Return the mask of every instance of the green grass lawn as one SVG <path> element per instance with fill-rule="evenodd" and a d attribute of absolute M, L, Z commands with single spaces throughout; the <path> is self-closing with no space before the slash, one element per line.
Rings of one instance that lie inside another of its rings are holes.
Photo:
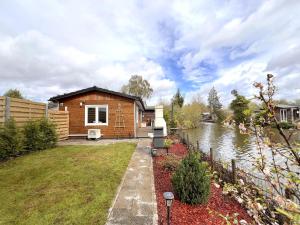
<path fill-rule="evenodd" d="M 0 163 L 0 224 L 26 224 L 31 225 L 66 224 L 105 224 L 108 211 L 114 198 L 117 188 L 120 183 L 136 145 L 131 143 L 119 143 L 105 146 L 65 146 L 39 152 L 35 152 L 9 161 Z"/>

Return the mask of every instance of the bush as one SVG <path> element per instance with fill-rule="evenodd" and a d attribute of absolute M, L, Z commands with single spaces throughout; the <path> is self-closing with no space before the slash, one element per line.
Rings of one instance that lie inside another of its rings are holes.
<path fill-rule="evenodd" d="M 288 122 L 280 122 L 279 124 L 282 129 L 288 129 L 296 127 L 292 124 Z M 276 127 L 275 124 L 274 127 Z"/>
<path fill-rule="evenodd" d="M 57 136 L 55 128 L 55 125 L 47 119 L 45 118 L 39 121 L 39 129 L 41 137 L 42 146 L 42 149 L 52 148 L 56 146 L 57 142 Z"/>
<path fill-rule="evenodd" d="M 164 147 L 166 148 L 170 148 L 173 143 L 174 142 L 170 139 L 165 139 L 164 142 Z"/>
<path fill-rule="evenodd" d="M 191 152 L 182 160 L 180 165 L 172 177 L 172 184 L 175 192 L 178 196 L 181 202 L 192 204 L 206 203 L 210 192 L 210 176 L 208 167 L 207 163 L 201 162 L 200 158 L 200 154 L 197 152 Z"/>
<path fill-rule="evenodd" d="M 30 121 L 25 124 L 23 132 L 24 136 L 24 140 L 23 142 L 24 148 L 25 150 L 30 151 L 40 150 L 41 148 L 42 143 L 41 142 L 41 135 L 39 131 L 39 125 L 37 121 Z"/>
<path fill-rule="evenodd" d="M 181 158 L 173 154 L 169 154 L 171 155 L 167 155 L 165 159 L 162 163 L 163 168 L 168 171 L 171 171 L 172 172 L 176 170 L 180 164 Z"/>
<path fill-rule="evenodd" d="M 29 121 L 24 127 L 24 149 L 28 151 L 33 151 L 46 149 L 55 147 L 55 146 L 57 142 L 57 137 L 54 124 L 50 122 L 46 118 L 38 121 Z"/>
<path fill-rule="evenodd" d="M 16 126 L 15 122 L 13 118 L 12 118 L 5 122 L 4 126 L 0 129 L 0 158 L 2 159 L 18 154 L 21 150 L 21 136 L 19 131 Z"/>

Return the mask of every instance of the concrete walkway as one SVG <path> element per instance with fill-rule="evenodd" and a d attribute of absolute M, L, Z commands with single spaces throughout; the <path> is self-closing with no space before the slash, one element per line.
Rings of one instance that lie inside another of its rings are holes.
<path fill-rule="evenodd" d="M 150 153 L 150 149 L 146 147 L 150 145 L 150 139 L 140 139 L 138 143 L 137 148 L 132 157 L 114 202 L 110 211 L 106 225 L 150 225 L 157 224 L 157 210 L 152 163 L 152 159 Z"/>
<path fill-rule="evenodd" d="M 137 143 L 138 141 L 138 139 L 103 139 L 95 140 L 77 139 L 69 139 L 67 140 L 59 141 L 58 144 L 59 146 L 70 145 L 106 145 L 118 143 L 125 142 L 130 142 Z"/>

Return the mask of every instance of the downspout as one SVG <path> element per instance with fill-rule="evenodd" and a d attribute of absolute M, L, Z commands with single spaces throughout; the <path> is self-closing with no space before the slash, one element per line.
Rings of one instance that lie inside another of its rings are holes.
<path fill-rule="evenodd" d="M 133 120 L 134 124 L 134 136 L 136 139 L 136 102 L 134 101 L 133 113 L 134 115 L 134 122 Z"/>

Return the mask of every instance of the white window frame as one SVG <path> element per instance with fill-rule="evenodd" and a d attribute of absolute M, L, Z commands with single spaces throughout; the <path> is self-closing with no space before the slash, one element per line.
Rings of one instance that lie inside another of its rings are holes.
<path fill-rule="evenodd" d="M 280 121 L 283 122 L 287 122 L 287 109 L 280 109 Z"/>
<path fill-rule="evenodd" d="M 85 105 L 85 126 L 97 126 L 101 125 L 104 126 L 108 126 L 108 105 Z M 98 123 L 88 123 L 88 108 L 95 108 L 96 118 L 95 118 L 97 122 Z M 99 115 L 98 113 L 99 108 L 105 108 L 106 110 L 106 123 L 99 122 L 99 117 L 98 119 Z"/>

